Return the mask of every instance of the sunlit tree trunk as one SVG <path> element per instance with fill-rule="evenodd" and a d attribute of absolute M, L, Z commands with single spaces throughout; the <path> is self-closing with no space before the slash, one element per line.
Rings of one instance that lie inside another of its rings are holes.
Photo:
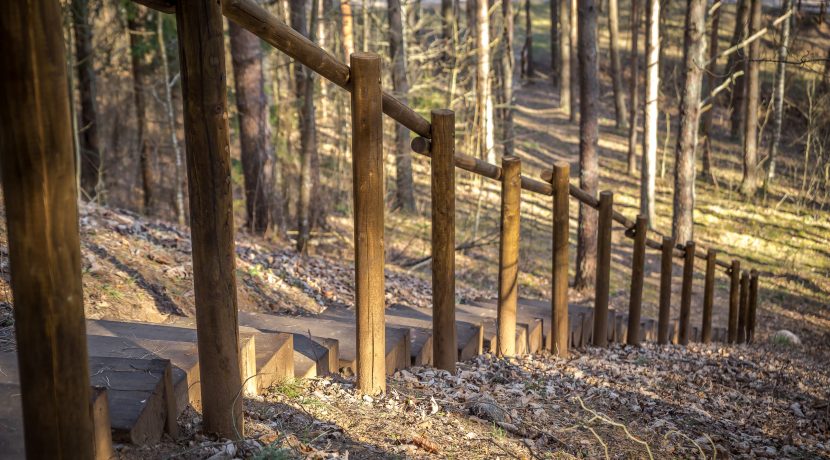
<path fill-rule="evenodd" d="M 533 50 L 532 20 L 531 7 L 531 0 L 525 0 L 525 42 L 522 51 L 522 72 L 526 78 L 532 78 L 535 71 L 534 63 Z M 512 25 L 512 10 L 511 1 L 503 0 L 503 9 L 509 8 L 511 15 L 510 21 Z"/>
<path fill-rule="evenodd" d="M 148 36 L 151 32 L 149 14 L 148 9 L 131 2 L 126 3 L 127 26 L 129 37 L 131 64 L 133 80 L 133 96 L 136 118 L 136 129 L 139 151 L 139 164 L 143 197 L 143 212 L 148 215 L 152 213 L 155 202 L 154 191 L 155 186 L 153 173 L 152 150 L 146 135 L 146 125 L 147 87 L 150 81 L 150 71 L 148 59 L 152 59 L 149 52 L 152 48 Z"/>
<path fill-rule="evenodd" d="M 733 138 L 737 137 L 743 134 L 743 125 L 745 106 L 745 85 L 746 75 L 736 78 L 732 92 L 732 97 L 730 101 L 730 107 L 732 111 L 731 118 L 731 134 Z M 736 14 L 736 21 L 730 46 L 734 46 L 748 37 L 747 33 L 749 9 L 751 0 L 740 0 Z M 744 70 L 745 66 L 745 54 L 743 46 L 730 56 L 727 62 L 726 73 L 726 78 L 740 70 Z"/>
<path fill-rule="evenodd" d="M 578 53 L 571 51 L 570 80 L 570 121 L 575 122 L 579 113 L 578 98 L 576 97 L 579 90 L 579 76 L 580 78 L 579 68 Z M 570 0 L 571 3 L 569 12 L 570 16 L 570 46 L 573 48 L 577 47 L 578 39 L 578 0 Z"/>
<path fill-rule="evenodd" d="M 559 13 L 560 35 L 560 60 L 559 85 L 560 107 L 570 118 L 572 93 L 571 82 L 571 65 L 572 61 L 571 56 L 571 36 L 570 13 L 571 0 L 557 0 L 559 4 Z"/>
<path fill-rule="evenodd" d="M 501 89 L 502 93 L 501 98 L 504 105 L 501 116 L 503 132 L 502 133 L 503 153 L 508 156 L 514 154 L 514 139 L 513 106 L 514 102 L 513 89 L 514 57 L 513 51 L 514 31 L 513 10 L 511 1 L 502 1 L 503 28 L 502 32 L 503 50 L 501 57 Z"/>
<path fill-rule="evenodd" d="M 599 182 L 599 171 L 597 147 L 598 143 L 598 106 L 599 91 L 597 49 L 597 12 L 595 0 L 579 0 L 578 17 L 578 49 L 580 76 L 580 139 L 579 143 L 580 153 L 580 187 L 592 196 L 597 196 Z M 577 241 L 577 252 L 575 282 L 575 289 L 583 290 L 593 285 L 595 281 L 597 246 L 597 214 L 595 210 L 580 202 Z"/>
<path fill-rule="evenodd" d="M 561 83 L 562 70 L 561 65 L 561 50 L 560 46 L 561 36 L 561 29 L 559 23 L 559 18 L 560 4 L 563 0 L 549 0 L 551 28 L 550 32 L 551 52 L 551 71 L 552 83 L 555 88 L 559 87 Z"/>
<path fill-rule="evenodd" d="M 784 97 L 786 74 L 786 62 L 788 58 L 788 52 L 791 32 L 792 16 L 782 23 L 777 56 L 778 61 L 776 65 L 775 83 L 773 93 L 773 116 L 772 137 L 768 159 L 766 165 L 766 172 L 764 184 L 765 190 L 769 185 L 770 181 L 774 178 L 775 174 L 777 156 L 780 143 L 783 118 L 783 113 Z M 781 10 L 782 15 L 792 8 L 792 0 L 784 0 Z M 829 61 L 826 65 L 830 65 Z"/>
<path fill-rule="evenodd" d="M 750 44 L 746 61 L 746 104 L 744 126 L 743 175 L 740 189 L 742 194 L 749 196 L 756 194 L 758 186 L 757 175 L 758 113 L 760 90 L 759 74 L 760 40 L 755 40 Z M 748 34 L 749 37 L 761 28 L 761 14 L 762 0 L 752 0 Z"/>
<path fill-rule="evenodd" d="M 391 72 L 394 92 L 397 98 L 406 105 L 408 102 L 407 95 L 409 91 L 409 86 L 406 71 L 406 57 L 404 43 L 404 24 L 402 17 L 400 0 L 388 0 L 389 37 L 392 66 Z M 395 123 L 396 129 L 395 157 L 396 173 L 396 206 L 407 212 L 413 212 L 415 208 L 411 155 L 410 150 L 410 130 L 399 123 Z"/>
<path fill-rule="evenodd" d="M 697 144 L 702 74 L 705 63 L 705 21 L 707 0 L 687 0 L 684 41 L 683 90 L 680 103 L 679 130 L 676 151 L 672 232 L 676 242 L 684 243 L 693 239 L 693 218 L 695 203 L 695 153 Z"/>
<path fill-rule="evenodd" d="M 487 0 L 476 0 L 475 5 L 475 32 L 477 61 L 476 66 L 476 107 L 478 112 L 477 119 L 478 125 L 476 130 L 478 135 L 480 150 L 480 156 L 490 162 L 495 164 L 494 137 L 494 115 L 490 76 L 491 61 L 490 57 L 489 8 Z"/>
<path fill-rule="evenodd" d="M 640 90 L 639 79 L 640 64 L 639 49 L 639 36 L 642 13 L 640 9 L 641 4 L 641 0 L 632 0 L 631 15 L 631 49 L 630 64 L 631 70 L 630 91 L 631 97 L 629 114 L 630 114 L 629 136 L 627 162 L 628 167 L 627 171 L 629 175 L 634 176 L 637 171 L 637 160 L 638 126 L 639 94 Z"/>
<path fill-rule="evenodd" d="M 355 52 L 354 35 L 353 17 L 350 0 L 340 0 L 341 18 L 341 31 L 342 35 L 341 38 L 345 56 L 345 61 L 348 62 L 351 55 Z"/>
<path fill-rule="evenodd" d="M 643 149 L 641 174 L 640 213 L 648 217 L 649 225 L 653 225 L 655 218 L 655 187 L 657 152 L 658 119 L 659 69 L 660 41 L 659 30 L 660 4 L 659 0 L 646 0 L 647 4 L 646 15 L 646 24 L 645 95 Z"/>
<path fill-rule="evenodd" d="M 707 89 L 710 93 L 714 90 L 716 82 L 716 60 L 719 51 L 718 46 L 719 42 L 718 39 L 721 11 L 723 10 L 723 5 L 714 11 L 711 18 L 711 26 L 709 42 L 709 65 L 707 69 Z M 710 108 L 702 115 L 703 119 L 702 128 L 703 143 L 702 160 L 702 173 L 704 177 L 712 177 L 712 144 L 711 140 L 712 130 L 714 101 L 712 99 Z"/>
<path fill-rule="evenodd" d="M 618 6 L 618 0 L 608 0 L 608 9 L 610 44 L 611 66 L 612 79 L 615 102 L 615 121 L 617 129 L 627 129 L 628 125 L 627 113 L 625 105 L 625 98 L 623 86 L 623 80 L 619 49 L 620 48 Z"/>

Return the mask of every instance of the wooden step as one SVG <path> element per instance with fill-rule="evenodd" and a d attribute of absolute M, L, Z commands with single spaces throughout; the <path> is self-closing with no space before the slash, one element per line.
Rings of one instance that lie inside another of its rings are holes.
<path fill-rule="evenodd" d="M 544 344 L 543 333 L 545 316 L 524 309 L 519 306 L 517 313 L 517 339 L 516 352 L 520 354 L 540 352 Z M 472 302 L 456 305 L 456 318 L 461 319 L 477 317 L 482 319 L 485 329 L 484 337 L 485 347 L 489 343 L 493 343 L 496 335 L 497 301 L 488 299 L 477 299 Z"/>
<path fill-rule="evenodd" d="M 386 323 L 393 326 L 409 328 L 411 341 L 410 349 L 412 365 L 424 366 L 433 364 L 432 345 L 432 310 L 398 304 L 394 304 L 386 308 Z M 483 345 L 483 325 L 456 320 L 456 338 L 458 350 L 458 360 L 461 361 L 469 359 L 481 353 Z"/>

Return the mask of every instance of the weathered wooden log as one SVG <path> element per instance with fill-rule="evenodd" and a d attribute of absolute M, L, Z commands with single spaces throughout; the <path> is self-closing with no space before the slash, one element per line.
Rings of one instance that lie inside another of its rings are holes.
<path fill-rule="evenodd" d="M 3 77 L 0 81 L 0 164 L 8 234 L 8 245 L 22 403 L 25 450 L 28 458 L 94 458 L 93 426 L 89 411 L 90 385 L 83 300 L 75 170 L 60 4 L 54 0 L 0 1 L 0 35 L 3 51 Z"/>
<path fill-rule="evenodd" d="M 746 338 L 748 343 L 754 342 L 755 334 L 756 317 L 758 297 L 758 273 L 753 268 L 750 272 L 749 300 L 748 301 L 749 305 L 748 309 L 747 330 Z"/>
<path fill-rule="evenodd" d="M 238 319 L 236 288 L 233 207 L 228 123 L 227 118 L 225 49 L 222 17 L 219 3 L 194 0 L 179 0 L 176 9 L 177 29 L 184 101 L 184 124 L 190 207 L 194 289 L 197 308 L 196 312 L 204 425 L 206 431 L 235 440 L 243 434 L 242 399 L 238 396 L 243 382 L 239 354 Z"/>
<path fill-rule="evenodd" d="M 712 248 L 707 251 L 703 307 L 701 333 L 701 341 L 704 343 L 710 343 L 712 340 L 712 319 L 715 276 L 715 269 L 717 258 L 717 252 Z"/>
<path fill-rule="evenodd" d="M 385 339 L 384 219 L 384 205 L 383 132 L 381 104 L 381 58 L 375 53 L 354 53 L 351 57 L 351 81 L 353 88 L 351 100 L 352 126 L 355 268 L 355 302 L 357 313 L 357 374 L 358 388 L 362 393 L 375 394 L 386 390 Z"/>
<path fill-rule="evenodd" d="M 748 315 L 749 281 L 749 273 L 745 270 L 741 273 L 740 284 L 740 297 L 738 321 L 737 343 L 741 344 L 746 342 L 746 332 Z"/>
<path fill-rule="evenodd" d="M 627 337 L 627 343 L 634 346 L 639 345 L 640 339 L 640 329 L 642 300 L 644 281 L 644 273 L 646 241 L 648 225 L 648 218 L 644 215 L 638 215 L 633 231 L 634 243 L 632 255 L 632 268 L 630 290 L 629 311 Z"/>
<path fill-rule="evenodd" d="M 730 274 L 730 287 L 729 308 L 728 331 L 728 343 L 735 343 L 738 338 L 738 329 L 740 302 L 739 296 L 740 286 L 740 261 L 736 260 L 733 260 L 729 274 Z"/>
<path fill-rule="evenodd" d="M 432 253 L 433 323 L 432 345 L 433 349 L 433 362 L 436 368 L 447 370 L 454 373 L 458 355 L 456 340 L 455 309 L 455 168 L 453 159 L 455 144 L 455 116 L 452 111 L 440 109 L 431 111 L 432 141 L 431 148 Z"/>
<path fill-rule="evenodd" d="M 599 203 L 597 260 L 595 290 L 595 309 L 593 335 L 593 346 L 604 347 L 608 345 L 608 313 L 610 293 L 611 238 L 613 203 L 613 193 L 609 191 L 602 191 L 600 195 Z"/>
<path fill-rule="evenodd" d="M 690 326 L 691 304 L 694 271 L 695 245 L 695 241 L 688 241 L 686 245 L 682 283 L 681 290 L 681 302 L 678 341 L 682 345 L 687 345 L 690 339 Z"/>
<path fill-rule="evenodd" d="M 511 156 L 502 158 L 502 168 L 504 172 L 504 178 L 502 182 L 501 220 L 500 239 L 497 322 L 498 320 L 497 355 L 501 357 L 508 357 L 516 354 L 516 319 L 518 296 L 518 271 L 521 191 L 520 182 L 521 162 L 519 158 Z"/>
<path fill-rule="evenodd" d="M 658 344 L 669 344 L 669 331 L 671 311 L 671 294 L 672 272 L 672 257 L 674 246 L 674 240 L 670 237 L 663 237 L 662 245 L 661 264 L 660 290 L 659 297 L 658 332 Z"/>
<path fill-rule="evenodd" d="M 570 168 L 569 164 L 565 162 L 554 165 L 554 174 L 551 183 L 554 189 L 553 202 L 553 265 L 551 301 L 552 305 L 551 339 L 548 340 L 550 352 L 560 357 L 567 357 L 569 353 L 568 348 L 568 294 L 569 250 L 569 186 Z"/>

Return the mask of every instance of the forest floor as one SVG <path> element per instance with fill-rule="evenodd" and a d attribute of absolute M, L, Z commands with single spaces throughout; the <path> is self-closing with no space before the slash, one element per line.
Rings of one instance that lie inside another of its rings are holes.
<path fill-rule="evenodd" d="M 499 361 L 487 355 L 459 364 L 456 374 L 417 367 L 389 377 L 387 394 L 377 399 L 358 395 L 351 379 L 336 376 L 279 384 L 267 396 L 246 400 L 247 428 L 244 441 L 213 440 L 199 433 L 199 414 L 187 413 L 180 420 L 185 435 L 148 448 L 119 446 L 121 458 L 565 458 L 630 458 L 705 457 L 830 458 L 830 231 L 830 213 L 800 199 L 800 158 L 797 124 L 787 131 L 779 178 L 767 194 L 748 201 L 736 191 L 740 178 L 739 147 L 727 134 L 727 113 L 716 109 L 715 181 L 697 181 L 694 238 L 704 247 L 717 247 L 723 260 L 739 259 L 761 273 L 757 341 L 750 345 L 641 346 L 575 350 L 568 360 L 539 355 Z M 162 322 L 171 315 L 195 315 L 188 229 L 126 211 L 86 205 L 81 208 L 84 295 L 87 317 Z M 301 258 L 293 251 L 291 240 L 261 238 L 237 232 L 237 277 L 240 310 L 315 313 L 335 305 L 353 305 L 353 258 L 351 216 L 343 211 L 328 218 L 329 227 L 316 234 L 309 257 Z M 499 184 L 478 181 L 461 172 L 458 176 L 457 242 L 474 246 L 457 254 L 458 298 L 494 297 L 498 256 Z M 387 302 L 428 307 L 430 303 L 429 265 L 415 263 L 430 253 L 428 162 L 414 159 L 418 212 L 415 216 L 390 210 L 386 217 L 387 268 L 386 273 Z M 544 73 L 516 87 L 517 152 L 525 175 L 536 176 L 558 159 L 577 164 L 579 128 L 554 107 L 557 99 Z M 520 276 L 521 296 L 546 299 L 550 292 L 551 217 L 549 197 L 523 194 Z M 610 81 L 603 81 L 600 151 L 601 188 L 615 191 L 615 207 L 631 218 L 637 213 L 638 179 L 625 174 L 627 135 L 613 128 Z M 0 351 L 14 349 L 13 327 L 5 221 L 0 230 Z M 615 227 L 612 266 L 612 307 L 626 311 L 630 271 L 630 244 Z M 656 230 L 670 232 L 674 143 L 669 137 L 658 167 Z M 656 317 L 659 269 L 658 254 L 648 252 L 644 315 Z M 728 292 L 727 276 L 718 272 L 714 323 L 724 326 Z M 701 321 L 702 264 L 696 267 L 692 320 Z M 780 328 L 799 336 L 801 345 L 772 339 Z M 535 43 L 545 44 L 549 23 L 539 19 Z M 663 115 L 676 119 L 676 102 L 666 97 Z M 571 203 L 571 242 L 575 242 L 577 206 Z M 812 35 L 827 47 L 827 25 Z M 545 70 L 546 49 L 538 44 L 539 68 Z M 571 301 L 587 299 L 592 295 L 573 291 Z M 537 4 L 536 18 L 545 18 L 548 10 Z M 601 74 L 607 75 L 604 56 L 600 54 Z M 674 275 L 679 280 L 681 268 L 675 263 Z"/>

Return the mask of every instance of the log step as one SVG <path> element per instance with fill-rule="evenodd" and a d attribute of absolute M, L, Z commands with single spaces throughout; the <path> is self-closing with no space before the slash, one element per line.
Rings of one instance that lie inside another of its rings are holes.
<path fill-rule="evenodd" d="M 432 310 L 413 307 L 400 304 L 394 304 L 386 308 L 386 323 L 393 326 L 404 328 L 409 328 L 411 341 L 410 346 L 410 357 L 412 365 L 424 366 L 433 364 L 432 345 Z M 456 320 L 456 336 L 459 361 L 469 359 L 481 353 L 483 344 L 483 326 L 479 323 L 474 323 Z"/>

